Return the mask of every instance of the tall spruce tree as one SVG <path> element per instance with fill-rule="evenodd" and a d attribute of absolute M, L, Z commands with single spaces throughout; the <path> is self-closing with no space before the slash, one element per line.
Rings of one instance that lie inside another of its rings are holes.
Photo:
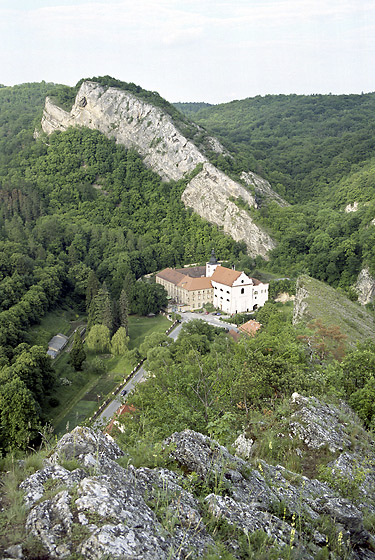
<path fill-rule="evenodd" d="M 86 358 L 86 354 L 84 348 L 82 339 L 80 334 L 78 330 L 77 330 L 74 336 L 73 345 L 72 349 L 70 353 L 70 362 L 75 370 L 76 371 L 80 371 L 84 362 Z"/>
<path fill-rule="evenodd" d="M 88 276 L 87 282 L 86 295 L 86 310 L 89 311 L 91 303 L 95 296 L 97 295 L 100 288 L 100 284 L 96 276 L 95 271 L 91 270 Z"/>
<path fill-rule="evenodd" d="M 107 326 L 112 335 L 114 328 L 114 324 L 113 309 L 111 300 L 108 289 L 104 282 L 102 286 L 92 300 L 90 306 L 88 316 L 88 330 L 94 325 L 103 325 Z"/>
<path fill-rule="evenodd" d="M 119 311 L 120 325 L 121 326 L 125 328 L 127 336 L 129 335 L 128 330 L 128 319 L 129 309 L 128 296 L 124 288 L 121 292 L 118 304 Z"/>

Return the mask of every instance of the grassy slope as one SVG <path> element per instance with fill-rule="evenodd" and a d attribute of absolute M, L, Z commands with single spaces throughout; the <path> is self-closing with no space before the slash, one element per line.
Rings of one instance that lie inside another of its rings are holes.
<path fill-rule="evenodd" d="M 300 319 L 304 322 L 309 322 L 319 319 L 326 325 L 333 326 L 339 326 L 342 333 L 347 336 L 347 341 L 349 345 L 354 345 L 357 341 L 375 337 L 375 324 L 373 316 L 364 308 L 357 303 L 352 302 L 343 294 L 324 283 L 304 275 L 298 279 L 297 290 L 297 300 L 298 298 L 298 292 L 303 289 L 307 291 L 307 296 L 303 299 L 308 305 Z"/>

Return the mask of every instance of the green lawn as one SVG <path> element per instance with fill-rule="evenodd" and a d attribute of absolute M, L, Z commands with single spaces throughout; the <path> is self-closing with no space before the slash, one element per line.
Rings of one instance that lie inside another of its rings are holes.
<path fill-rule="evenodd" d="M 128 322 L 130 341 L 129 348 L 132 349 L 140 346 L 146 336 L 154 332 L 165 332 L 172 323 L 165 317 L 161 315 L 151 318 L 133 315 L 129 317 L 129 324 Z"/>
<path fill-rule="evenodd" d="M 60 435 L 80 424 L 96 410 L 98 406 L 131 371 L 133 367 L 125 356 L 113 356 L 109 355 L 99 356 L 105 368 L 105 373 L 95 373 L 92 367 L 94 361 L 98 356 L 88 353 L 83 372 L 75 372 L 69 362 L 69 355 L 66 351 L 53 361 L 58 379 L 65 378 L 71 381 L 70 385 L 59 384 L 52 396 L 59 400 L 59 404 L 55 407 L 48 406 L 45 412 L 50 421 L 55 428 L 55 433 Z M 172 323 L 162 315 L 152 318 L 133 316 L 129 317 L 130 350 L 138 346 L 142 343 L 145 337 L 153 332 L 165 332 Z M 47 315 L 40 327 L 44 333 L 48 333 L 47 342 L 53 334 L 60 332 L 67 334 L 78 325 L 71 323 L 73 316 L 78 322 L 80 318 L 63 310 L 56 310 Z M 35 335 L 36 330 L 38 327 L 33 329 Z"/>
<path fill-rule="evenodd" d="M 42 319 L 39 325 L 33 326 L 29 331 L 29 340 L 31 345 L 38 345 L 47 346 L 50 339 L 54 336 L 59 333 L 69 336 L 73 332 L 76 327 L 85 323 L 85 317 L 77 312 L 77 311 L 70 308 L 60 307 L 46 314 Z"/>

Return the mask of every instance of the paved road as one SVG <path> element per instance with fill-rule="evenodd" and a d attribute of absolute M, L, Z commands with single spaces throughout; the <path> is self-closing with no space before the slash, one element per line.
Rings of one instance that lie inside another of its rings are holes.
<path fill-rule="evenodd" d="M 201 319 L 214 326 L 225 328 L 229 327 L 237 332 L 239 330 L 231 325 L 220 321 L 219 317 L 209 314 L 209 315 L 187 312 L 181 315 L 181 324 L 178 324 L 175 328 L 169 335 L 174 341 L 178 337 L 183 323 L 195 319 Z M 120 394 L 115 397 L 99 416 L 94 423 L 94 427 L 101 427 L 107 425 L 118 409 L 126 400 L 126 396 L 122 397 Z M 146 370 L 142 366 L 129 381 L 124 388 L 127 392 L 126 395 L 131 392 L 138 383 L 142 382 L 147 374 Z"/>

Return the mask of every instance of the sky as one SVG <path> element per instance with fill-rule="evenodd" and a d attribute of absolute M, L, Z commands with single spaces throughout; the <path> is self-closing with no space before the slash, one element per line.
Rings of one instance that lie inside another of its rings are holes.
<path fill-rule="evenodd" d="M 81 78 L 109 75 L 126 82 L 133 82 L 149 90 L 156 91 L 170 102 L 194 102 L 222 103 L 237 99 L 269 94 L 357 93 L 375 91 L 375 2 L 371 0 L 99 0 L 0 0 L 0 83 L 9 86 L 22 83 L 42 81 L 75 85 Z"/>

